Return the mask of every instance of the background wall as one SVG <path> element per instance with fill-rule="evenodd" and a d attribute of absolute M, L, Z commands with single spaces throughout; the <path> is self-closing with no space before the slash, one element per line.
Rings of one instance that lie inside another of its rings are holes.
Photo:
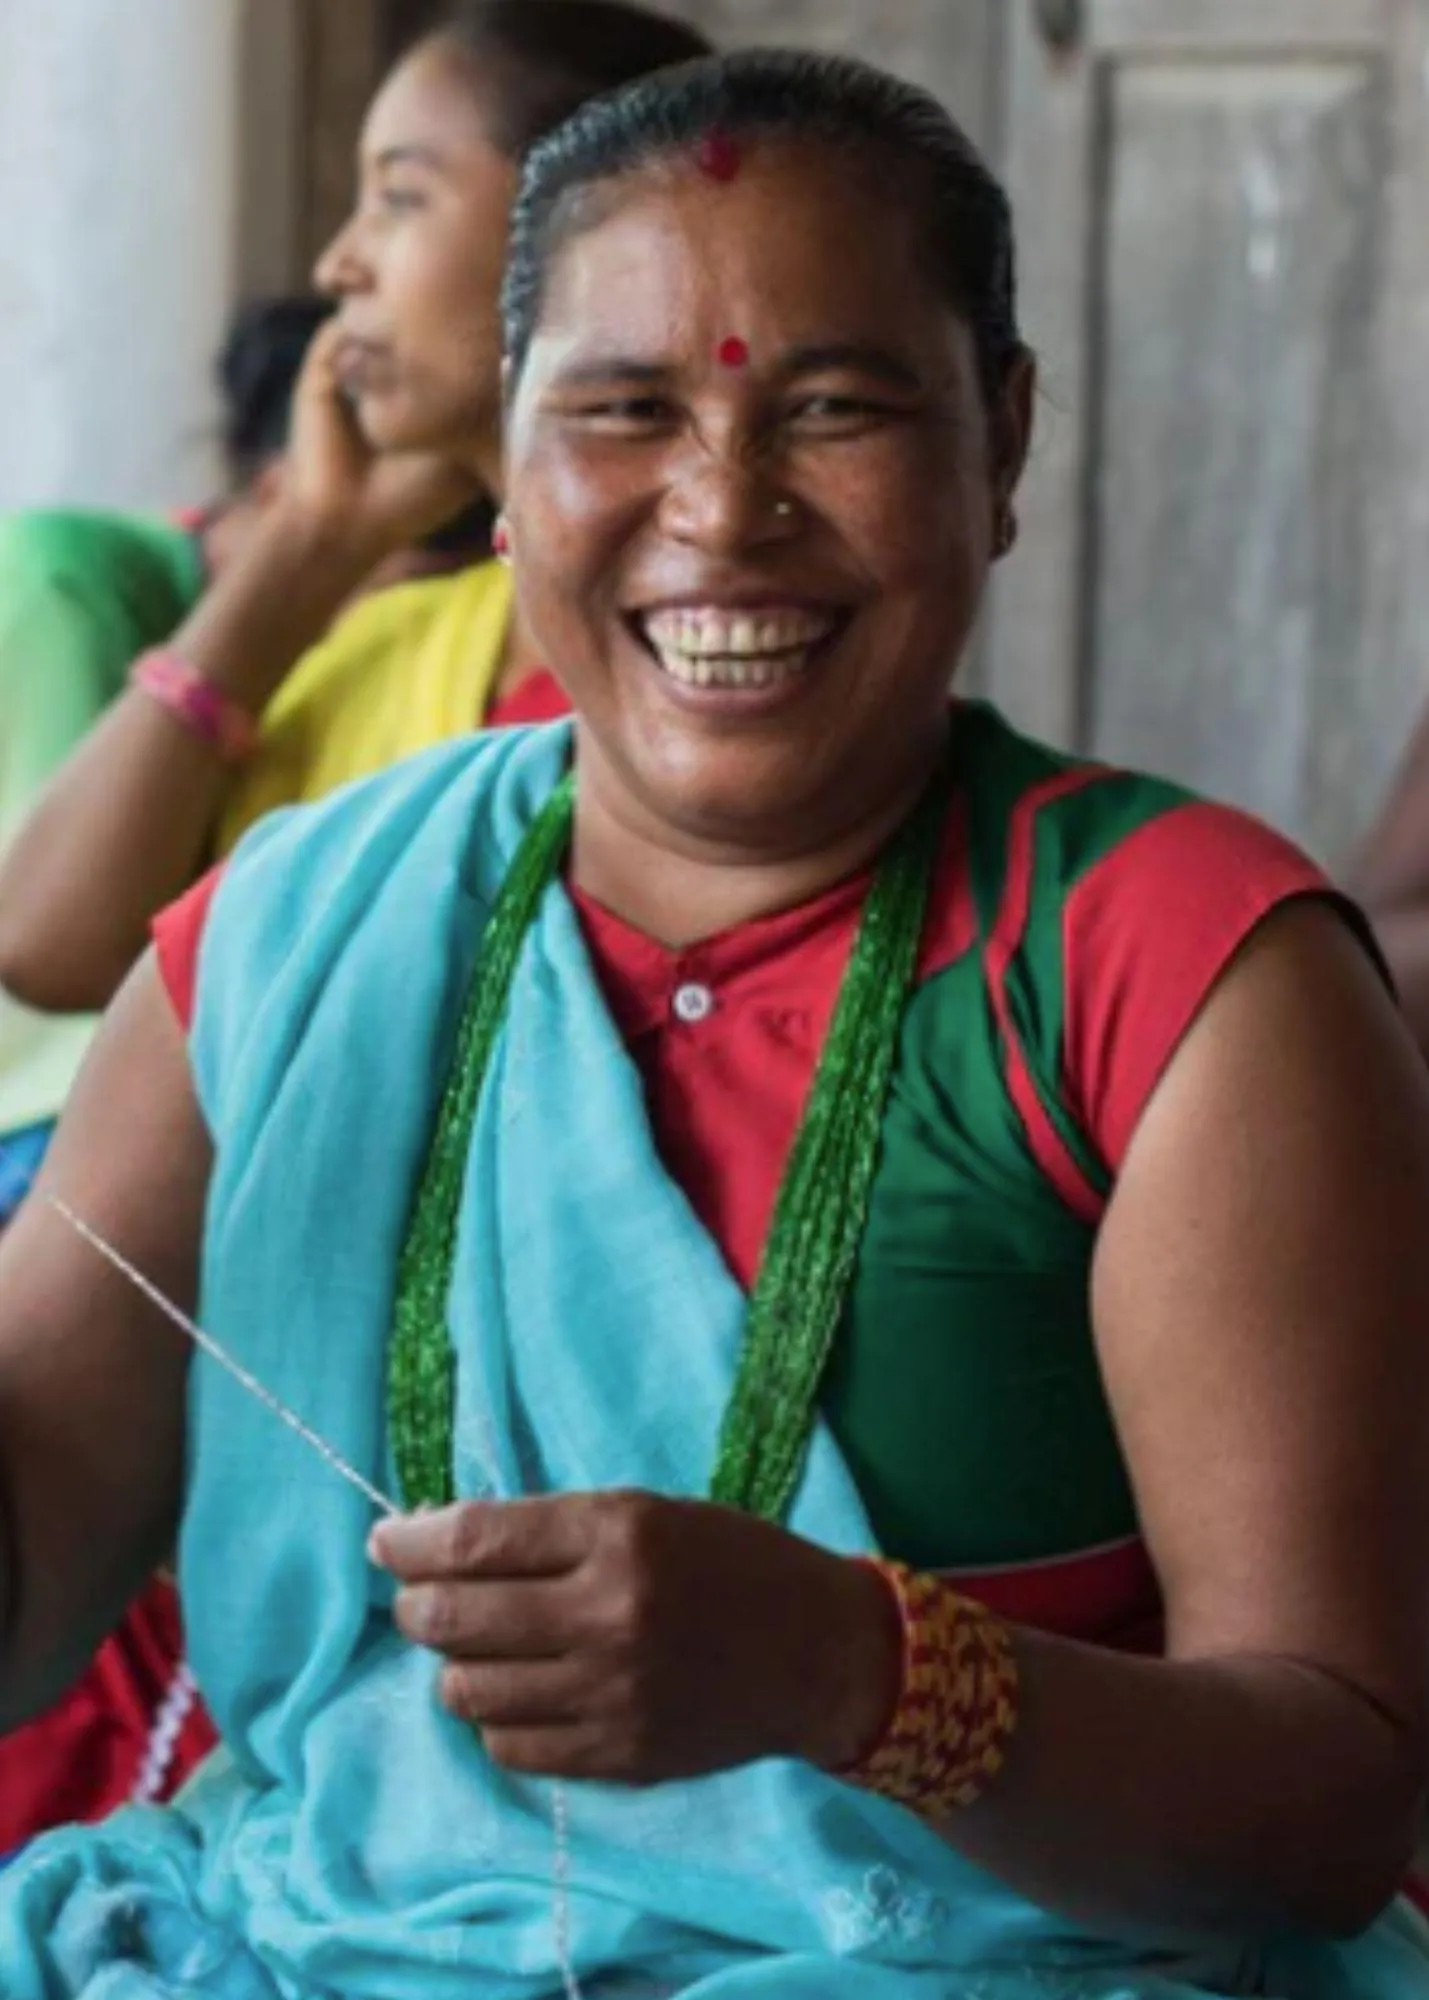
<path fill-rule="evenodd" d="M 211 354 L 237 292 L 286 282 L 292 261 L 292 201 L 296 128 L 290 56 L 291 0 L 0 0 L 0 458 L 0 507 L 62 499 L 145 506 L 202 498 L 216 483 Z"/>

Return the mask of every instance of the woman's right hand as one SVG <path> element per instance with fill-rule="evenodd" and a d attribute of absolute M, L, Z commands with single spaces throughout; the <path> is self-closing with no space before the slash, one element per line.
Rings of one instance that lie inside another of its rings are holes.
<path fill-rule="evenodd" d="M 337 320 L 329 322 L 312 342 L 296 392 L 280 508 L 307 530 L 357 554 L 366 568 L 418 543 L 443 526 L 481 495 L 481 485 L 472 469 L 436 452 L 379 452 L 366 440 L 338 373 L 343 331 Z"/>

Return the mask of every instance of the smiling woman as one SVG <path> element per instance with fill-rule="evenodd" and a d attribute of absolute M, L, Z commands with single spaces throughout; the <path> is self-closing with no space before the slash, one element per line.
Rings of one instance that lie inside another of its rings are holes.
<path fill-rule="evenodd" d="M 555 1995 L 977 2000 L 1420 2000 L 1429 1933 L 1397 1898 L 1423 1788 L 1429 1474 L 1429 1086 L 1349 909 L 1304 859 L 1258 825 L 1147 779 L 1059 759 L 948 691 L 995 553 L 1009 542 L 1034 372 L 1017 334 L 1010 217 L 998 186 L 936 104 L 858 64 L 750 54 L 675 72 L 589 106 L 526 163 L 506 285 L 508 513 L 522 612 L 569 684 L 577 718 L 441 750 L 247 839 L 210 905 L 196 984 L 173 977 L 172 925 L 108 1023 L 49 1169 L 48 1190 L 110 1238 L 342 1456 L 354 1487 L 206 1363 L 192 1377 L 134 1294 L 41 1207 L 0 1248 L 0 1549 L 11 1551 L 0 1699 L 19 1707 L 60 1670 L 92 1607 L 180 1529 L 195 1665 L 230 1752 L 176 1810 L 48 1840 L 0 1879 L 0 1985 L 8 2000 L 136 2000 L 175 1985 L 205 2000 L 554 2000 Z M 372 1489 L 405 1510 L 373 1527 Z"/>

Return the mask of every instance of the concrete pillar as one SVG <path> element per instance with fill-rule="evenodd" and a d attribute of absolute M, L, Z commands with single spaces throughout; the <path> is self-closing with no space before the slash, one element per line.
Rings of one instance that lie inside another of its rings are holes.
<path fill-rule="evenodd" d="M 0 0 L 0 508 L 51 502 L 160 507 L 208 497 L 219 477 L 211 362 L 226 318 L 240 290 L 288 282 L 289 242 L 281 205 L 290 198 L 295 129 L 285 83 L 287 0 Z"/>

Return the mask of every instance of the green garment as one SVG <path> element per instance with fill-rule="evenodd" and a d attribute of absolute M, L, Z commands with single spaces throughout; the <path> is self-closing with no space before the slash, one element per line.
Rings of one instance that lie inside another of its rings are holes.
<path fill-rule="evenodd" d="M 190 530 L 155 519 L 95 512 L 26 512 L 0 519 L 0 843 L 10 839 L 29 813 L 47 781 L 118 694 L 135 656 L 169 638 L 201 596 L 205 580 L 201 545 Z M 93 1029 L 90 1017 L 44 1018 L 0 994 L 0 1137 L 54 1118 L 63 1104 Z"/>

